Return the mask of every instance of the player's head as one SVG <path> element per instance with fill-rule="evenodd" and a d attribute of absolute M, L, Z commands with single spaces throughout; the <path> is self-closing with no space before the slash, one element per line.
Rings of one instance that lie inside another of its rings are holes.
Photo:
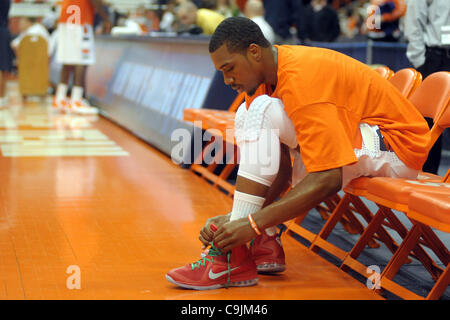
<path fill-rule="evenodd" d="M 250 19 L 241 17 L 231 17 L 223 21 L 219 24 L 211 38 L 209 45 L 209 50 L 211 57 L 216 69 L 222 71 L 224 76 L 224 80 L 227 85 L 231 85 L 233 89 L 240 91 L 245 91 L 252 96 L 263 80 L 262 50 L 270 48 L 270 44 L 263 34 L 258 25 Z"/>

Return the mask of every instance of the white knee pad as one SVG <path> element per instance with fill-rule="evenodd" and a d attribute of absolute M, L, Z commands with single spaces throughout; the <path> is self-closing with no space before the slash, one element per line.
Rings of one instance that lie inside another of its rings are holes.
<path fill-rule="evenodd" d="M 292 122 L 285 113 L 283 105 L 279 99 L 273 98 L 263 94 L 255 99 L 247 110 L 245 104 L 241 105 L 236 114 L 235 125 L 235 134 L 240 153 L 240 163 L 238 175 L 270 187 L 279 172 L 280 154 L 280 141 L 292 148 L 296 148 L 297 144 L 296 134 Z"/>
<path fill-rule="evenodd" d="M 297 142 L 296 133 L 292 122 L 287 115 L 281 100 L 276 98 L 272 98 L 266 95 L 261 95 L 254 99 L 248 110 L 247 110 L 245 101 L 238 109 L 235 118 L 235 133 L 237 144 L 239 145 L 241 141 L 253 141 L 258 140 L 261 129 L 272 129 L 277 135 L 282 143 L 293 149 L 297 147 Z"/>

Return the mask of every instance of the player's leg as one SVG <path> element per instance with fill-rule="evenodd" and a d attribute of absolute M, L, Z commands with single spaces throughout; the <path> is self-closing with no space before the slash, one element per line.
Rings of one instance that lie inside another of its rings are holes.
<path fill-rule="evenodd" d="M 417 177 L 419 171 L 408 167 L 400 160 L 393 150 L 388 147 L 378 127 L 369 125 L 362 122 L 359 127 L 362 138 L 362 144 L 361 149 L 354 149 L 355 153 L 358 159 L 357 163 L 343 168 L 343 188 L 352 180 L 361 176 L 384 177 L 393 177 L 413 179 Z"/>
<path fill-rule="evenodd" d="M 76 63 L 74 75 L 74 86 L 72 90 L 71 102 L 72 111 L 82 115 L 90 115 L 98 113 L 98 109 L 91 107 L 89 103 L 84 97 L 86 88 L 85 85 L 85 78 L 87 67 L 95 63 L 94 36 L 92 26 L 88 25 L 83 25 L 83 33 L 80 50 L 80 56 L 79 63 Z"/>
<path fill-rule="evenodd" d="M 7 106 L 6 95 L 6 86 L 5 71 L 4 73 L 1 69 L 0 72 L 0 108 L 5 107 Z"/>
<path fill-rule="evenodd" d="M 53 101 L 53 106 L 56 110 L 60 110 L 61 111 L 67 108 L 68 106 L 67 98 L 68 86 L 69 80 L 73 70 L 73 66 L 71 65 L 64 64 L 62 67 L 60 74 L 60 78 L 58 83 L 56 89 L 55 97 Z"/>
<path fill-rule="evenodd" d="M 266 96 L 257 97 L 247 111 L 244 105 L 240 107 L 236 115 L 235 128 L 236 138 L 240 151 L 240 161 L 232 211 L 230 220 L 239 219 L 260 210 L 264 203 L 266 195 L 278 175 L 281 155 L 280 144 L 284 143 L 290 147 L 295 148 L 297 144 L 295 132 L 292 123 L 285 113 L 280 100 Z M 215 248 L 213 243 L 207 256 L 195 263 L 179 268 L 170 271 L 166 276 L 169 281 L 183 287 L 195 289 L 210 289 L 229 285 L 236 286 L 254 285 L 257 281 L 257 268 L 254 259 L 246 245 L 241 246 L 233 249 L 225 255 Z M 268 235 L 265 231 L 264 235 Z"/>
<path fill-rule="evenodd" d="M 74 80 L 70 101 L 71 105 L 75 105 L 75 103 L 77 103 L 81 105 L 84 93 L 84 78 L 86 67 L 85 65 L 75 65 L 74 68 Z"/>
<path fill-rule="evenodd" d="M 243 105 L 238 111 L 236 117 L 236 138 L 241 155 L 232 210 L 230 220 L 245 218 L 249 215 L 260 210 L 266 202 L 268 194 L 273 199 L 277 198 L 284 189 L 291 174 L 290 157 L 288 148 L 295 148 L 297 144 L 295 131 L 292 123 L 285 113 L 284 108 L 280 100 L 271 98 L 267 96 L 259 96 L 252 104 L 248 110 Z M 258 272 L 265 273 L 272 273 L 285 271 L 285 255 L 275 226 L 267 229 L 251 243 L 251 255 L 257 266 Z"/>

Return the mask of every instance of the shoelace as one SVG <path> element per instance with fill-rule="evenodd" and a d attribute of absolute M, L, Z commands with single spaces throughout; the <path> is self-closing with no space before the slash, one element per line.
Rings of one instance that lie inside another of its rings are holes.
<path fill-rule="evenodd" d="M 213 243 L 211 243 L 211 247 L 209 250 L 207 255 L 196 262 L 192 263 L 191 266 L 192 270 L 196 269 L 194 268 L 199 268 L 203 266 L 206 266 L 206 261 L 214 262 L 214 257 L 223 255 L 222 251 L 219 249 L 215 247 Z M 230 258 L 231 252 L 230 250 L 227 254 L 228 275 L 227 284 L 226 283 L 226 288 L 228 288 L 230 283 L 231 273 Z"/>

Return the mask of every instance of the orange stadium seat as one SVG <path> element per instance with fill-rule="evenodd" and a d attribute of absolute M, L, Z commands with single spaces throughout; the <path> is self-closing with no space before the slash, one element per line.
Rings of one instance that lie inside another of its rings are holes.
<path fill-rule="evenodd" d="M 410 98 L 410 100 L 419 110 L 425 117 L 436 119 L 438 111 L 435 106 L 444 106 L 440 109 L 442 114 L 446 113 L 444 107 L 449 105 L 450 101 L 450 73 L 443 71 L 441 72 L 437 72 L 427 77 L 421 86 L 421 90 L 417 90 Z M 440 120 L 435 123 L 431 131 L 430 149 L 432 147 L 438 138 L 449 124 L 448 113 L 446 115 L 440 116 Z M 442 180 L 442 177 L 428 173 L 421 172 L 419 178 L 425 179 Z M 445 178 L 448 179 L 450 171 L 446 174 Z"/>
<path fill-rule="evenodd" d="M 389 80 L 405 97 L 409 98 L 412 94 L 422 82 L 422 77 L 421 73 L 416 70 L 412 68 L 406 68 L 398 71 L 394 73 L 394 74 Z"/>
<path fill-rule="evenodd" d="M 394 75 L 394 73 L 390 68 L 386 66 L 382 66 L 375 69 L 381 76 L 388 80 Z"/>

